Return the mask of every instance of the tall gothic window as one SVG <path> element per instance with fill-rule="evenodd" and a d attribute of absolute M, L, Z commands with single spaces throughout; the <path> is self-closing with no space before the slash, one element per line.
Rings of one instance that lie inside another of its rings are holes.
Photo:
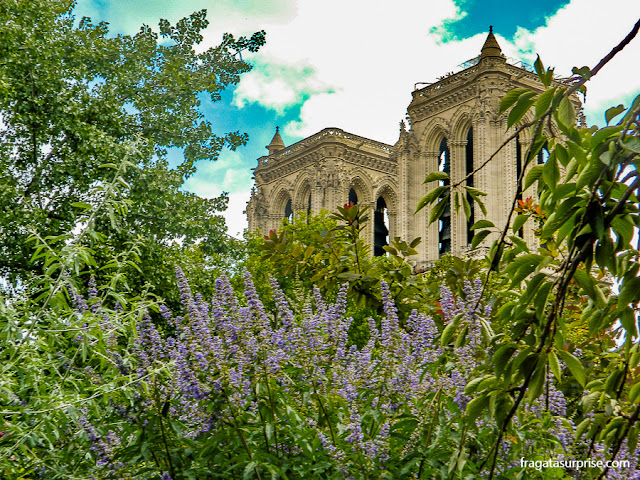
<path fill-rule="evenodd" d="M 450 204 L 447 205 L 439 221 L 439 231 L 438 235 L 439 247 L 439 252 L 440 256 L 447 254 L 451 251 L 451 211 Z M 439 171 L 450 174 L 450 153 L 446 138 L 443 138 L 440 145 L 438 167 Z M 448 185 L 449 180 L 439 182 L 441 186 Z"/>
<path fill-rule="evenodd" d="M 311 204 L 312 206 L 311 199 L 311 193 L 309 193 L 307 207 L 306 223 L 309 224 L 309 222 L 311 214 Z"/>
<path fill-rule="evenodd" d="M 354 189 L 352 187 L 349 191 L 348 199 L 348 203 L 353 203 L 354 205 L 358 203 L 358 198 L 356 193 Z"/>
<path fill-rule="evenodd" d="M 522 172 L 523 165 L 522 160 L 522 146 L 519 140 L 519 136 L 517 134 L 516 137 L 516 198 L 518 200 L 522 200 L 522 183 L 520 179 Z M 524 238 L 523 231 L 523 227 L 516 233 L 520 238 Z"/>
<path fill-rule="evenodd" d="M 465 148 L 465 175 L 469 175 L 473 172 L 474 168 L 473 145 L 473 128 L 470 126 L 467 136 L 467 142 Z M 469 245 L 472 241 L 474 233 L 471 229 L 475 221 L 474 208 L 474 203 L 471 195 L 467 192 L 467 198 L 470 208 L 470 216 L 467 222 L 467 242 Z M 467 178 L 466 185 L 470 187 L 474 187 L 474 181 L 473 174 Z"/>
<path fill-rule="evenodd" d="M 545 142 L 544 146 L 540 150 L 537 155 L 537 164 L 545 164 L 549 157 L 548 144 Z"/>
<path fill-rule="evenodd" d="M 520 177 L 522 173 L 522 149 L 521 144 L 519 140 L 519 136 L 517 134 L 516 136 L 516 183 L 517 190 L 516 192 L 516 196 L 518 200 L 522 200 L 522 184 L 520 180 Z"/>
<path fill-rule="evenodd" d="M 376 209 L 374 215 L 374 256 L 384 256 L 386 252 L 383 247 L 388 244 L 389 236 L 389 228 L 388 211 L 386 203 L 383 197 L 379 197 L 376 203 Z"/>
<path fill-rule="evenodd" d="M 293 217 L 292 202 L 290 198 L 286 203 L 284 213 L 284 217 L 291 222 L 293 221 Z"/>

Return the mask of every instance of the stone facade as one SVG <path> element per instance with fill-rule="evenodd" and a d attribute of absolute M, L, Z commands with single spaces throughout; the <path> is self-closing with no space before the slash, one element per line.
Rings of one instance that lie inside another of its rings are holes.
<path fill-rule="evenodd" d="M 492 32 L 490 32 L 478 58 L 470 62 L 472 66 L 414 90 L 407 112 L 408 125 L 400 121 L 399 138 L 395 145 L 389 145 L 345 132 L 338 128 L 327 128 L 286 148 L 277 130 L 269 149 L 269 155 L 259 158 L 254 172 L 255 186 L 246 210 L 250 229 L 265 232 L 278 227 L 283 219 L 298 211 L 318 212 L 322 209 L 331 211 L 353 199 L 377 212 L 365 233 L 372 246 L 397 236 L 407 240 L 422 237 L 416 262 L 419 266 L 434 260 L 446 253 L 461 255 L 467 253 L 470 240 L 469 223 L 462 211 L 445 213 L 444 220 L 429 225 L 429 213 L 426 209 L 414 215 L 418 201 L 436 184 L 423 185 L 425 177 L 433 171 L 448 171 L 454 183 L 463 179 L 492 155 L 515 130 L 506 130 L 507 114 L 497 114 L 501 98 L 513 88 L 526 87 L 541 91 L 542 85 L 534 73 L 507 62 Z M 486 216 L 476 207 L 473 212 L 473 221 L 486 218 L 501 228 L 505 224 L 517 187 L 520 161 L 530 142 L 529 132 L 526 128 L 520 133 L 518 141 L 510 141 L 489 164 L 474 174 L 466 183 L 485 192 Z M 531 244 L 536 240 L 530 227 L 523 232 L 524 239 Z M 530 113 L 521 122 L 531 121 Z M 488 236 L 485 245 L 493 239 Z"/>

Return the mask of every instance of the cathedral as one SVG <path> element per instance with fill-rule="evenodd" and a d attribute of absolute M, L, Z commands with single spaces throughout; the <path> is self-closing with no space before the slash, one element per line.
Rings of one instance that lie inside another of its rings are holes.
<path fill-rule="evenodd" d="M 432 84 L 416 84 L 407 112 L 407 122 L 400 122 L 399 137 L 394 146 L 349 133 L 338 128 L 328 128 L 289 146 L 285 145 L 277 129 L 265 156 L 259 158 L 254 169 L 255 186 L 246 209 L 250 229 L 265 232 L 279 227 L 284 218 L 293 219 L 295 212 L 317 213 L 321 210 L 335 211 L 337 206 L 352 202 L 370 207 L 370 220 L 364 232 L 375 256 L 384 254 L 382 247 L 395 237 L 410 241 L 418 236 L 422 239 L 414 261 L 418 269 L 446 254 L 467 255 L 473 234 L 469 227 L 476 221 L 484 217 L 500 228 L 504 227 L 514 196 L 519 194 L 517 185 L 524 154 L 531 140 L 527 128 L 515 140 L 506 145 L 490 163 L 478 171 L 473 171 L 499 148 L 514 129 L 507 130 L 507 114 L 499 114 L 500 99 L 511 89 L 525 87 L 540 91 L 544 88 L 536 75 L 527 69 L 508 63 L 491 29 L 479 56 L 467 62 L 461 71 L 445 75 Z M 485 192 L 486 216 L 477 208 L 471 210 L 471 219 L 467 220 L 462 210 L 447 209 L 439 221 L 429 224 L 428 208 L 415 213 L 418 201 L 437 184 L 423 184 L 427 174 L 437 171 L 447 172 L 454 183 L 469 176 L 465 184 Z M 536 241 L 530 225 L 522 231 L 522 236 L 531 246 Z M 544 162 L 544 151 L 538 155 L 538 162 Z M 530 111 L 521 122 L 533 119 Z M 492 241 L 493 236 L 488 236 L 483 245 Z"/>

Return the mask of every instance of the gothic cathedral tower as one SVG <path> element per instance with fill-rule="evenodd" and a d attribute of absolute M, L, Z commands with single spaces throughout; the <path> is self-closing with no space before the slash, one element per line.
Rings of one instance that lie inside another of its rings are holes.
<path fill-rule="evenodd" d="M 467 253 L 472 235 L 469 228 L 474 221 L 485 218 L 502 228 L 505 224 L 514 196 L 520 194 L 517 182 L 526 149 L 531 140 L 526 129 L 513 141 L 504 146 L 490 163 L 476 171 L 504 142 L 515 130 L 506 131 L 507 115 L 498 113 L 501 98 L 512 88 L 527 87 L 542 91 L 542 85 L 535 74 L 524 68 L 508 63 L 491 29 L 479 56 L 468 62 L 464 70 L 443 76 L 436 82 L 414 90 L 407 112 L 408 125 L 401 121 L 399 140 L 393 146 L 351 134 L 337 128 L 328 128 L 286 148 L 277 130 L 269 147 L 269 155 L 260 158 L 254 171 L 255 185 L 246 211 L 250 229 L 265 232 L 278 228 L 283 218 L 292 218 L 295 211 L 318 212 L 322 209 L 334 211 L 336 207 L 352 201 L 367 205 L 375 212 L 365 234 L 375 254 L 383 254 L 382 246 L 395 236 L 408 240 L 422 237 L 416 262 L 418 268 L 448 253 L 462 255 Z M 466 184 L 485 192 L 486 218 L 478 208 L 472 209 L 472 218 L 469 222 L 462 212 L 446 211 L 440 221 L 429 224 L 429 212 L 424 211 L 414 214 L 418 202 L 434 184 L 424 185 L 425 176 L 434 171 L 447 171 L 454 183 L 467 177 Z M 536 242 L 530 229 L 522 233 L 529 244 Z M 539 161 L 544 162 L 544 152 L 540 152 Z M 522 122 L 530 120 L 526 115 Z"/>

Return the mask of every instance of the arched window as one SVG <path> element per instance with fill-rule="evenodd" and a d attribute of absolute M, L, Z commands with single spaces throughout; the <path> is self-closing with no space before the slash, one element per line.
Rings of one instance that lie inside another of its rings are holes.
<path fill-rule="evenodd" d="M 291 222 L 293 221 L 293 216 L 292 203 L 291 199 L 288 199 L 287 204 L 286 202 L 284 213 L 284 217 Z"/>
<path fill-rule="evenodd" d="M 439 221 L 439 234 L 438 238 L 439 242 L 439 252 L 440 256 L 447 254 L 451 251 L 451 213 L 450 204 L 447 205 Z M 438 167 L 439 171 L 450 174 L 450 153 L 446 138 L 443 138 L 440 145 Z M 439 182 L 441 186 L 448 185 L 450 181 L 447 180 Z"/>
<path fill-rule="evenodd" d="M 306 223 L 309 224 L 309 219 L 311 215 L 311 204 L 312 206 L 311 199 L 311 195 L 310 193 L 308 197 L 307 212 L 306 219 Z"/>
<path fill-rule="evenodd" d="M 516 197 L 518 200 L 522 200 L 522 184 L 520 180 L 520 177 L 522 173 L 522 150 L 518 135 L 516 135 L 516 183 Z"/>
<path fill-rule="evenodd" d="M 517 134 L 516 137 L 516 200 L 522 200 L 522 182 L 520 179 L 522 172 L 523 165 L 522 160 L 522 147 Z M 524 238 L 523 231 L 523 227 L 516 233 L 520 238 Z"/>
<path fill-rule="evenodd" d="M 474 187 L 474 180 L 473 175 L 469 175 L 474 171 L 473 142 L 473 128 L 470 126 L 467 136 L 467 142 L 465 148 L 465 175 L 469 176 L 466 181 L 466 185 L 470 187 Z M 474 233 L 471 229 L 475 221 L 474 210 L 474 204 L 471 195 L 467 192 L 467 198 L 470 208 L 470 216 L 467 222 L 467 242 L 469 245 L 472 241 Z"/>
<path fill-rule="evenodd" d="M 376 209 L 374 215 L 374 256 L 384 256 L 386 253 L 383 247 L 388 245 L 389 235 L 389 226 L 388 211 L 386 203 L 383 197 L 379 197 L 376 203 Z"/>
<path fill-rule="evenodd" d="M 537 164 L 544 164 L 548 161 L 549 155 L 548 146 L 546 142 L 545 143 L 537 155 Z"/>
<path fill-rule="evenodd" d="M 358 198 L 356 193 L 354 189 L 352 187 L 349 191 L 348 198 L 348 203 L 353 203 L 354 205 L 358 203 Z"/>

